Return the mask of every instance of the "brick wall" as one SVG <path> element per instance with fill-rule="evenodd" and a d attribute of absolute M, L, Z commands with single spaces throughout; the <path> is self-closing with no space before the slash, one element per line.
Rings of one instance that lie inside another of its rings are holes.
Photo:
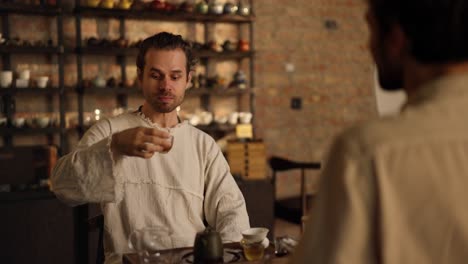
<path fill-rule="evenodd" d="M 255 66 L 256 81 L 255 122 L 257 136 L 265 141 L 268 153 L 302 161 L 321 160 L 333 136 L 347 126 L 357 121 L 369 119 L 377 114 L 373 91 L 373 73 L 372 64 L 366 48 L 368 34 L 363 17 L 365 5 L 363 0 L 297 0 L 293 1 L 265 0 L 254 0 L 256 57 Z M 156 23 L 148 21 L 129 21 L 126 25 L 129 39 L 136 40 L 162 30 L 166 30 L 181 34 L 192 40 L 203 41 L 202 25 L 190 25 L 183 23 Z M 24 39 L 37 40 L 55 39 L 55 21 L 49 19 L 13 16 L 12 36 L 18 36 Z M 27 68 L 32 70 L 32 76 L 46 74 L 52 75 L 52 82 L 57 83 L 56 59 L 26 56 L 17 56 L 13 61 L 14 69 Z M 91 79 L 98 73 L 107 77 L 114 76 L 118 78 L 120 74 L 114 58 L 88 57 L 84 59 L 84 76 Z M 85 19 L 82 25 L 83 37 L 105 37 L 116 38 L 118 34 L 118 21 L 102 19 Z M 50 102 L 40 98 L 20 97 L 16 108 L 19 112 L 50 111 Z M 278 197 L 291 196 L 299 192 L 299 177 L 293 173 L 280 178 L 277 190 Z M 109 113 L 116 105 L 116 100 L 104 97 L 86 97 L 85 111 L 91 112 L 95 108 L 100 108 Z M 224 25 L 214 26 L 210 31 L 215 40 L 237 39 L 236 27 Z M 236 110 L 236 99 L 220 98 L 214 102 L 213 112 L 220 115 Z M 73 85 L 76 81 L 76 57 L 71 55 L 66 58 L 66 84 Z M 66 44 L 71 45 L 75 44 L 75 27 L 73 18 L 65 18 L 64 23 Z M 198 97 L 189 97 L 181 108 L 187 112 L 200 111 Z M 227 62 L 215 66 L 218 72 L 230 77 L 237 68 L 235 64 Z M 41 142 L 41 137 L 17 137 L 15 144 L 31 144 Z M 67 112 L 73 113 L 77 108 L 75 96 L 70 93 L 66 105 Z M 302 97 L 302 110 L 294 110 L 290 108 L 291 97 Z M 309 188 L 314 190 L 318 177 L 318 173 L 309 173 Z M 135 96 L 129 99 L 129 106 L 135 109 L 141 102 L 141 97 Z M 136 69 L 130 65 L 127 70 L 128 77 L 135 77 Z M 286 62 L 294 65 L 294 72 L 288 74 L 285 70 Z M 241 110 L 248 110 L 247 103 L 248 98 L 244 98 Z M 78 139 L 76 135 L 70 135 L 72 148 Z M 133 65 L 136 58 L 129 57 L 128 64 Z M 240 66 L 247 72 L 247 62 Z M 247 37 L 245 28 L 240 31 Z M 53 109 L 58 109 L 55 99 Z"/>
<path fill-rule="evenodd" d="M 256 48 L 258 52 L 256 63 L 256 84 L 257 88 L 256 111 L 256 124 L 258 135 L 267 143 L 268 153 L 296 160 L 306 161 L 321 160 L 333 136 L 347 126 L 359 120 L 365 120 L 376 115 L 376 109 L 373 91 L 373 66 L 367 51 L 367 41 L 368 33 L 363 17 L 365 10 L 365 0 L 319 0 L 273 1 L 261 0 L 255 1 L 256 21 Z M 277 193 L 279 197 L 291 196 L 299 192 L 299 174 L 282 174 L 277 185 Z M 302 110 L 294 110 L 290 108 L 291 97 L 302 97 Z M 308 172 L 309 189 L 315 189 L 318 177 L 317 173 Z M 296 70 L 289 74 L 285 71 L 285 63 L 293 63 Z"/>

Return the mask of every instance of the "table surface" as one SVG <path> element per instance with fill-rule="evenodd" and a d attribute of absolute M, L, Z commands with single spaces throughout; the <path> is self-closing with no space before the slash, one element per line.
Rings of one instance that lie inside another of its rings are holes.
<path fill-rule="evenodd" d="M 254 261 L 250 261 L 246 260 L 242 252 L 242 249 L 239 243 L 229 243 L 224 245 L 225 252 L 235 252 L 238 257 L 238 260 L 230 263 L 236 263 L 240 264 L 245 263 L 251 264 L 258 263 L 264 263 L 267 259 L 268 263 L 277 264 L 287 264 L 289 259 L 288 256 L 279 257 L 275 256 L 274 252 L 274 248 L 270 243 L 270 246 L 266 249 L 264 257 L 262 260 Z M 190 247 L 186 248 L 178 248 L 167 251 L 173 254 L 173 263 L 182 263 L 180 264 L 189 263 L 194 263 L 187 261 L 186 257 L 192 253 L 193 253 L 193 248 Z M 137 253 L 131 253 L 129 254 L 123 254 L 123 264 L 140 264 Z"/>

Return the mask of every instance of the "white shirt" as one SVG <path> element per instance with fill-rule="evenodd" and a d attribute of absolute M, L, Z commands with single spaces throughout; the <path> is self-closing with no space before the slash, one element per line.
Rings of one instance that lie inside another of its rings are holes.
<path fill-rule="evenodd" d="M 184 122 L 171 129 L 174 140 L 171 150 L 165 154 L 157 153 L 150 159 L 112 154 L 110 149 L 111 135 L 122 130 L 139 126 L 152 127 L 156 126 L 141 114 L 135 113 L 126 113 L 119 116 L 100 121 L 88 130 L 81 140 L 76 150 L 61 158 L 54 169 L 51 177 L 52 189 L 59 198 L 71 205 L 76 205 L 89 202 L 101 203 L 105 221 L 104 245 L 106 254 L 106 263 L 121 263 L 121 254 L 129 251 L 127 239 L 132 231 L 149 226 L 164 226 L 172 231 L 173 247 L 182 247 L 193 246 L 196 233 L 205 229 L 204 219 L 221 234 L 223 242 L 237 241 L 241 240 L 241 232 L 250 226 L 243 196 L 233 178 L 227 163 L 215 141 L 205 133 Z"/>
<path fill-rule="evenodd" d="M 468 75 L 455 75 L 442 78 L 423 86 L 415 97 L 411 98 L 400 116 L 364 123 L 346 131 L 338 137 L 334 144 L 322 175 L 316 208 L 312 209 L 306 231 L 293 263 L 390 263 L 407 264 L 421 263 L 448 264 L 466 263 L 468 259 L 468 184 Z"/>

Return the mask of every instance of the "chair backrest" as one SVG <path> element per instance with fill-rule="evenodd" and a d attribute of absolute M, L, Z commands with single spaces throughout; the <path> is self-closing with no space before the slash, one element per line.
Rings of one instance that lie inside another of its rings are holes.
<path fill-rule="evenodd" d="M 302 215 L 301 219 L 305 219 L 306 217 L 308 205 L 307 204 L 307 193 L 306 188 L 305 169 L 312 169 L 317 170 L 321 168 L 321 162 L 298 162 L 275 156 L 269 158 L 268 162 L 273 172 L 272 181 L 275 187 L 276 181 L 276 172 L 297 169 L 301 169 L 301 188 L 300 192 L 301 200 L 301 215 Z M 303 231 L 304 227 L 304 220 L 301 226 L 301 230 Z M 275 192 L 275 200 L 276 198 L 276 190 Z"/>
<path fill-rule="evenodd" d="M 279 171 L 283 171 L 295 169 L 300 169 L 303 171 L 306 169 L 320 169 L 321 167 L 321 163 L 319 162 L 298 162 L 275 156 L 271 156 L 268 161 L 270 166 L 273 171 L 273 177 L 272 179 L 274 183 L 276 180 L 276 172 Z"/>
<path fill-rule="evenodd" d="M 281 171 L 282 170 L 286 170 L 298 168 L 320 169 L 321 165 L 321 163 L 317 162 L 298 162 L 289 160 L 284 158 L 273 156 L 269 158 L 269 162 L 270 166 L 275 170 Z"/>

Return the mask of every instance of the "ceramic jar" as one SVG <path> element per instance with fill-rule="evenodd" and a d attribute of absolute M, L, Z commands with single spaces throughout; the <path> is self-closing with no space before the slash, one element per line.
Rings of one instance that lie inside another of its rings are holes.
<path fill-rule="evenodd" d="M 223 5 L 220 3 L 216 1 L 212 2 L 211 3 L 209 6 L 209 10 L 210 14 L 219 15 L 223 14 Z"/>
<path fill-rule="evenodd" d="M 250 7 L 249 5 L 243 2 L 241 2 L 238 8 L 237 13 L 240 15 L 245 16 L 249 16 L 251 12 Z"/>
<path fill-rule="evenodd" d="M 226 2 L 223 9 L 223 13 L 226 14 L 230 15 L 235 14 L 236 14 L 238 10 L 238 6 L 233 4 L 234 3 L 228 2 Z"/>
<path fill-rule="evenodd" d="M 244 40 L 239 40 L 238 45 L 238 51 L 245 52 L 249 51 L 250 50 L 250 46 L 248 41 Z"/>
<path fill-rule="evenodd" d="M 119 5 L 118 3 L 118 8 L 126 10 L 130 9 L 131 5 L 133 4 L 133 0 L 120 0 Z"/>
<path fill-rule="evenodd" d="M 166 2 L 163 0 L 154 0 L 151 4 L 152 9 L 156 11 L 165 11 L 166 7 Z"/>
<path fill-rule="evenodd" d="M 109 9 L 112 9 L 114 6 L 114 0 L 102 0 L 101 5 L 101 7 Z"/>
<path fill-rule="evenodd" d="M 101 0 L 87 0 L 87 6 L 92 7 L 97 7 L 99 5 L 100 1 Z"/>
<path fill-rule="evenodd" d="M 209 10 L 209 6 L 205 1 L 201 1 L 197 3 L 195 7 L 196 12 L 200 14 L 207 14 Z"/>

